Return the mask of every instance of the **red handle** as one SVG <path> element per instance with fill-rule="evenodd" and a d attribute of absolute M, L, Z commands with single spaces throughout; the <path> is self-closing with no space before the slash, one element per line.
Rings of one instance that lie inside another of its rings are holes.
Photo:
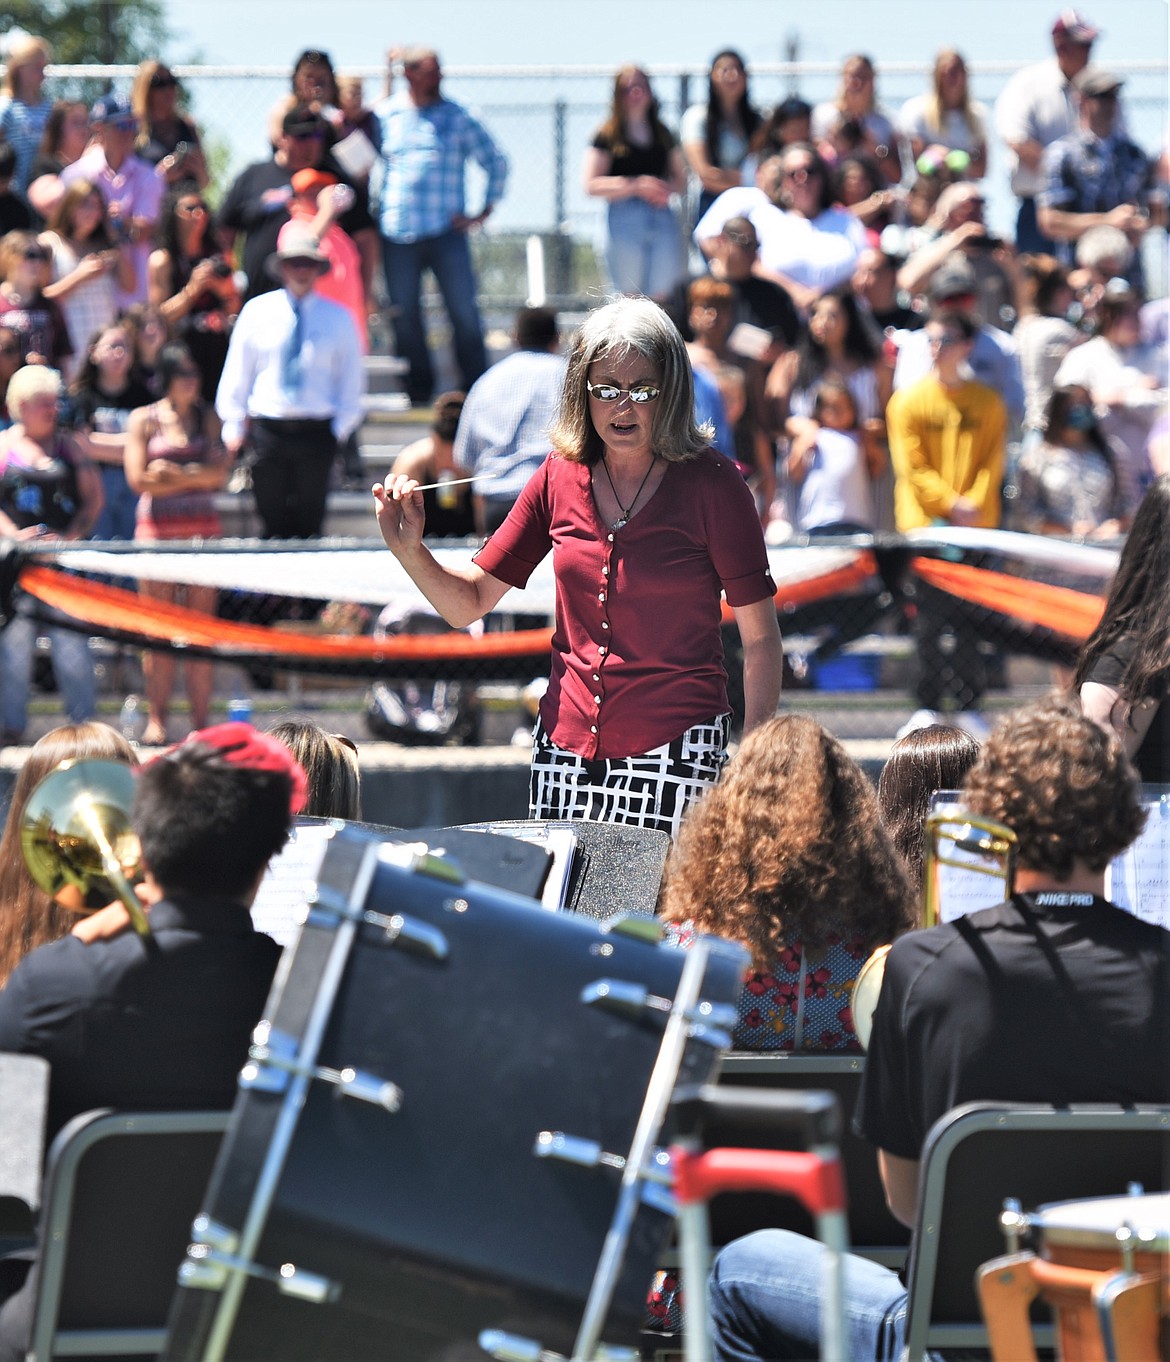
<path fill-rule="evenodd" d="M 809 1152 L 724 1148 L 694 1154 L 674 1146 L 671 1151 L 675 1195 L 683 1205 L 707 1200 L 722 1191 L 766 1190 L 795 1198 L 813 1215 L 845 1211 L 846 1199 L 842 1166 L 839 1157 L 827 1158 Z"/>

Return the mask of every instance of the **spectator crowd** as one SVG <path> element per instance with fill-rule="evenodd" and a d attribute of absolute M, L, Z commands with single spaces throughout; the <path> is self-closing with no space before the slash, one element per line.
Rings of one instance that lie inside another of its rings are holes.
<path fill-rule="evenodd" d="M 615 73 L 609 110 L 584 151 L 583 189 L 605 203 L 605 263 L 613 290 L 659 301 L 683 334 L 694 371 L 697 414 L 749 482 L 768 539 L 939 526 L 1003 527 L 1096 540 L 1124 534 L 1147 486 L 1170 465 L 1167 407 L 1167 300 L 1146 298 L 1147 236 L 1166 242 L 1168 150 L 1139 147 L 1128 132 L 1123 79 L 1096 59 L 1101 34 L 1085 14 L 1066 8 L 1051 24 L 1051 55 L 1013 74 L 992 108 L 978 101 L 961 51 L 939 51 L 925 89 L 894 110 L 882 107 L 876 64 L 862 53 L 844 58 L 836 96 L 814 106 L 791 94 L 770 111 L 755 105 L 745 60 L 730 47 L 712 58 L 706 97 L 686 110 L 677 133 L 665 121 L 646 69 L 627 63 Z M 331 485 L 361 472 L 356 444 L 370 316 L 387 304 L 410 401 L 429 406 L 437 387 L 422 303 L 424 276 L 432 275 L 449 318 L 459 391 L 443 395 L 441 424 L 397 471 L 427 468 L 436 481 L 483 477 L 483 486 L 431 499 L 427 533 L 492 532 L 541 457 L 564 373 L 556 317 L 530 310 L 517 319 L 516 353 L 489 372 L 469 236 L 487 221 L 515 174 L 488 127 L 444 93 L 440 55 L 422 46 L 391 50 L 384 92 L 369 106 L 360 80 L 337 76 L 326 51 L 303 50 L 269 119 L 271 154 L 218 187 L 177 78 L 161 60 L 144 61 L 126 91 L 112 88 L 91 105 L 53 97 L 47 42 L 15 30 L 6 39 L 0 120 L 0 533 L 17 538 L 153 538 L 218 533 L 213 494 L 226 484 L 252 487 L 264 537 L 319 535 Z M 58 418 L 37 438 L 7 390 L 19 367 L 33 364 L 60 374 Z M 1006 164 L 1018 206 L 1014 239 L 992 235 L 984 220 L 986 173 Z M 5 705 L 3 742 L 20 739 L 26 682 Z M 166 733 L 168 694 L 158 693 L 151 734 Z M 61 499 L 87 502 L 85 514 L 60 514 Z M 467 165 L 480 171 L 469 202 Z"/>

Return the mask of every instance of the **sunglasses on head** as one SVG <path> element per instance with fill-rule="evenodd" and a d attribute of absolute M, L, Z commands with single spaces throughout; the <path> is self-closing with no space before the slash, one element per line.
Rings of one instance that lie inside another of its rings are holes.
<path fill-rule="evenodd" d="M 628 396 L 631 402 L 638 404 L 652 402 L 660 396 L 660 388 L 652 384 L 638 384 L 626 390 L 611 384 L 593 384 L 587 381 L 586 386 L 588 393 L 601 402 L 613 402 L 624 396 Z"/>

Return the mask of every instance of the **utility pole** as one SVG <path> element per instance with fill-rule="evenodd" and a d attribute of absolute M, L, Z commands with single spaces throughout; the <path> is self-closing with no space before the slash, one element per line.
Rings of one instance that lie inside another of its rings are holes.
<path fill-rule="evenodd" d="M 783 60 L 794 66 L 798 62 L 801 46 L 801 40 L 799 30 L 794 29 L 789 31 L 784 40 L 784 50 Z M 787 94 L 794 95 L 799 93 L 799 75 L 794 69 L 788 73 L 787 82 Z"/>

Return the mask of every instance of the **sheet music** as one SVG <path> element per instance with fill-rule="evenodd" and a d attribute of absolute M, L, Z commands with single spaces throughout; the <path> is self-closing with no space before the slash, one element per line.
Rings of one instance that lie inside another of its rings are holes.
<path fill-rule="evenodd" d="M 475 824 L 477 830 L 490 834 L 509 836 L 540 847 L 552 857 L 552 863 L 545 881 L 541 896 L 541 906 L 550 911 L 560 911 L 566 907 L 572 866 L 574 861 L 578 835 L 571 827 L 547 825 L 542 827 L 504 822 L 498 823 Z"/>
<path fill-rule="evenodd" d="M 298 936 L 307 896 L 315 886 L 333 830 L 326 824 L 304 824 L 293 828 L 285 846 L 270 862 L 251 911 L 252 920 L 256 930 L 268 934 L 286 949 L 294 944 Z"/>
<path fill-rule="evenodd" d="M 1170 930 L 1170 786 L 1143 786 L 1144 801 L 1149 811 L 1146 827 L 1139 839 L 1111 863 L 1106 872 L 1105 897 L 1117 906 L 1150 923 Z M 937 866 L 940 921 L 947 922 L 981 908 L 995 906 L 1007 897 L 1003 875 L 995 877 L 946 864 Z M 958 791 L 941 791 L 932 797 L 930 813 L 954 811 L 958 821 L 962 817 Z M 950 848 L 946 854 L 952 859 L 993 864 L 992 858 L 980 858 L 977 853 Z"/>
<path fill-rule="evenodd" d="M 1112 902 L 1148 922 L 1170 930 L 1170 787 L 1148 785 L 1143 787 L 1144 801 L 1148 810 L 1146 827 L 1138 840 L 1110 865 L 1106 879 L 1106 895 Z"/>

